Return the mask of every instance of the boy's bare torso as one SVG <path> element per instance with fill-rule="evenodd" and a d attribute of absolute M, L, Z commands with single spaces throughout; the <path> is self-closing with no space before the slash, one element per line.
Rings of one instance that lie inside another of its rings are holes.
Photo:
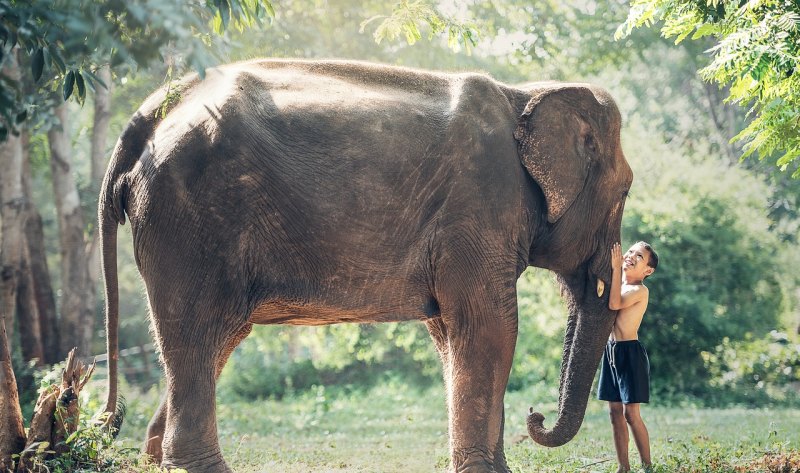
<path fill-rule="evenodd" d="M 614 341 L 634 340 L 638 340 L 638 330 L 646 310 L 648 302 L 648 288 L 642 284 L 623 284 L 621 290 L 623 297 L 636 295 L 638 300 L 629 306 L 619 310 L 612 331 L 612 337 Z"/>

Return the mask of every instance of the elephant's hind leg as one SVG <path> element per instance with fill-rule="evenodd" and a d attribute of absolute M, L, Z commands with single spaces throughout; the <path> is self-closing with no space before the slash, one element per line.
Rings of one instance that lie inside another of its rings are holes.
<path fill-rule="evenodd" d="M 143 452 L 148 455 L 153 462 L 157 464 L 161 464 L 163 457 L 163 450 L 162 445 L 167 415 L 167 394 L 162 397 L 159 407 L 148 425 L 147 432 L 143 448 Z M 231 354 L 241 341 L 248 336 L 252 328 L 252 324 L 246 322 L 239 331 L 234 333 L 225 344 L 222 352 L 218 358 L 216 368 L 215 379 L 218 379 L 220 374 Z"/>
<path fill-rule="evenodd" d="M 164 422 L 161 437 L 162 468 L 173 469 L 181 468 L 193 473 L 227 473 L 231 471 L 223 459 L 218 441 L 215 406 L 216 378 L 224 365 L 222 359 L 228 357 L 237 343 L 249 332 L 250 325 L 246 323 L 244 316 L 230 316 L 230 308 L 223 309 L 215 305 L 220 300 L 208 291 L 193 299 L 179 294 L 159 294 L 151 299 L 154 323 L 162 348 L 161 356 L 167 381 L 167 389 L 163 406 L 152 423 L 154 428 L 148 435 L 156 454 L 161 418 Z M 186 300 L 195 300 L 191 307 L 179 304 Z M 200 306 L 203 312 L 196 312 Z"/>

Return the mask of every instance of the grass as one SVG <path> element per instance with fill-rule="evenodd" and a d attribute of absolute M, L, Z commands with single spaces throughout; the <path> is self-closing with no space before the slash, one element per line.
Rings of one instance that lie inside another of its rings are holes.
<path fill-rule="evenodd" d="M 218 405 L 219 436 L 226 459 L 236 472 L 446 472 L 449 464 L 446 411 L 441 387 L 418 391 L 394 382 L 367 391 L 338 389 L 334 391 L 322 389 L 297 395 L 283 401 L 223 402 Z M 800 412 L 789 408 L 756 410 L 743 408 L 711 409 L 661 407 L 656 404 L 643 407 L 642 413 L 650 431 L 655 472 L 726 472 L 753 471 L 800 472 Z M 516 472 L 614 472 L 616 467 L 609 420 L 602 402 L 591 400 L 583 426 L 575 439 L 564 447 L 550 449 L 538 446 L 525 436 L 525 415 L 536 393 L 532 391 L 506 395 L 506 452 L 510 467 Z M 129 415 L 122 433 L 123 445 L 140 446 L 148 416 L 155 408 L 156 396 L 154 392 L 129 402 Z M 545 410 L 546 426 L 552 425 L 554 403 L 534 406 Z M 631 440 L 631 464 L 638 466 L 638 456 Z"/>

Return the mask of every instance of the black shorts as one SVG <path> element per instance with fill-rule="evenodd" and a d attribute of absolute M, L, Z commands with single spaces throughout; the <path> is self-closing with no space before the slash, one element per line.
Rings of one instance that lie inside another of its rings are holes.
<path fill-rule="evenodd" d="M 636 403 L 649 403 L 649 385 L 650 375 L 649 360 L 644 346 L 637 340 L 628 340 L 616 342 L 609 341 L 605 349 L 602 362 L 598 387 L 598 399 L 613 402 L 621 402 L 625 404 Z"/>

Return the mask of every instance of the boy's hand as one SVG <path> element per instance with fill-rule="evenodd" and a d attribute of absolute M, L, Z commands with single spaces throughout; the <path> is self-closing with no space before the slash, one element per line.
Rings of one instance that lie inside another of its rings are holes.
<path fill-rule="evenodd" d="M 622 261 L 623 263 L 621 252 L 620 243 L 617 242 L 612 245 L 611 250 L 611 265 L 613 271 L 620 271 L 622 267 Z"/>

